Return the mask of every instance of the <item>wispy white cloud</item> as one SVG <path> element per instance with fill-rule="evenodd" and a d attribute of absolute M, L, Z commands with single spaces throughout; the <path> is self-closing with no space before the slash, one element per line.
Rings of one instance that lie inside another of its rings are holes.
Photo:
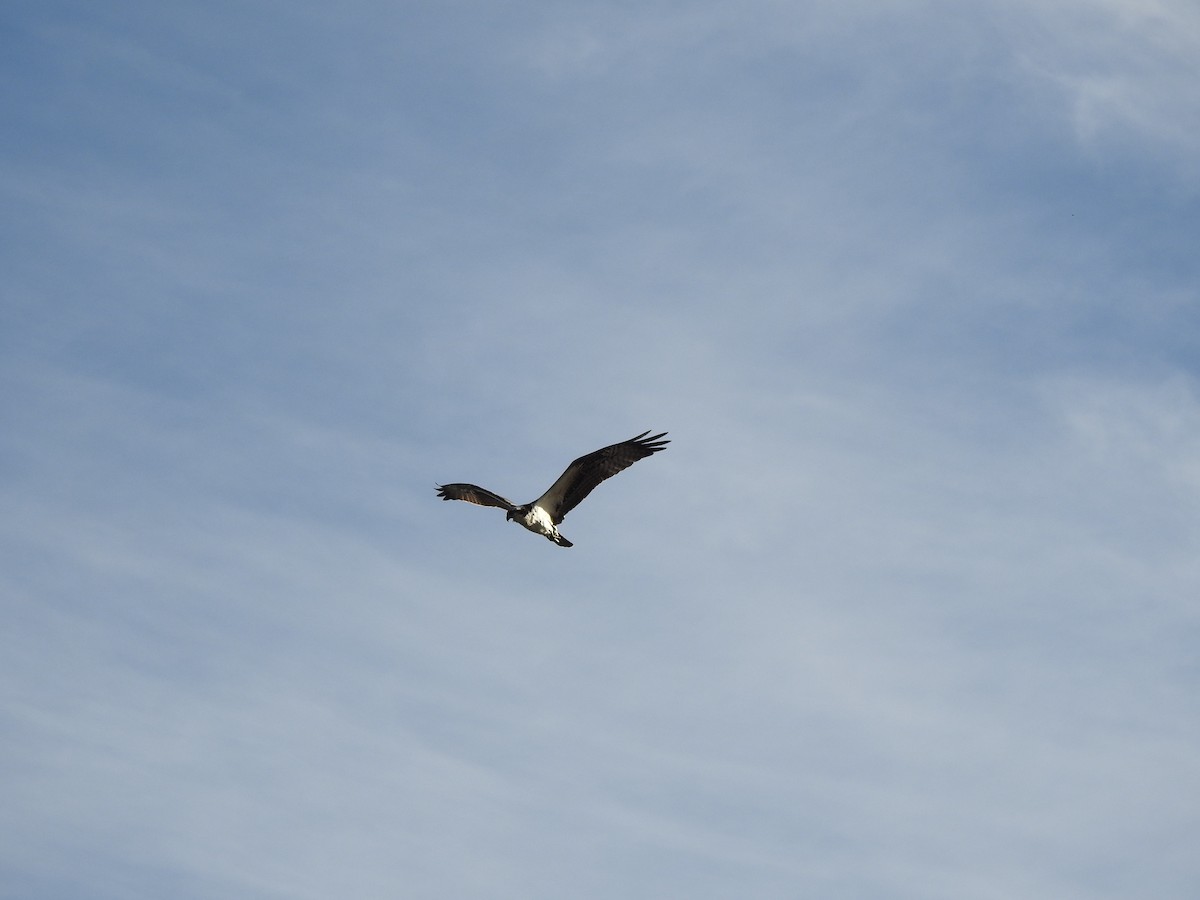
<path fill-rule="evenodd" d="M 1197 72 L 1196 60 L 1200 52 L 1200 15 L 1193 4 L 1171 0 L 1108 0 L 1100 3 L 1068 3 L 1024 8 L 1011 21 L 1020 28 L 1021 38 L 1015 49 L 1030 71 L 1054 87 L 1062 97 L 1077 140 L 1099 153 L 1110 146 L 1136 156 L 1138 146 L 1171 163 L 1194 189 L 1200 105 L 1192 88 Z"/>

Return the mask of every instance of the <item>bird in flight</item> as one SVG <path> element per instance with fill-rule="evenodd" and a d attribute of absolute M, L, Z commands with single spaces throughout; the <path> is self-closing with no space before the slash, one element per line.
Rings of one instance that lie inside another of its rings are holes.
<path fill-rule="evenodd" d="M 551 486 L 537 500 L 519 506 L 497 494 L 473 484 L 457 483 L 438 486 L 437 493 L 442 500 L 460 500 L 484 506 L 498 507 L 506 510 L 506 520 L 513 521 L 563 547 L 572 547 L 572 543 L 559 533 L 557 527 L 568 513 L 573 509 L 600 483 L 627 468 L 637 461 L 664 449 L 669 440 L 663 440 L 666 432 L 650 436 L 649 430 L 631 439 L 605 447 L 575 459 Z"/>

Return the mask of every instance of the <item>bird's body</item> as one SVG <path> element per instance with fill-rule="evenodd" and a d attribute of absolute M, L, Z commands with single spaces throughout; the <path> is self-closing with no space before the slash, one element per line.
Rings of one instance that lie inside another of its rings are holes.
<path fill-rule="evenodd" d="M 531 504 L 524 507 L 520 507 L 508 513 L 506 519 L 516 522 L 532 532 L 543 535 L 561 546 L 569 547 L 574 545 L 559 533 L 551 515 L 546 509 L 535 504 Z"/>
<path fill-rule="evenodd" d="M 506 509 L 506 518 L 566 548 L 574 545 L 559 533 L 557 527 L 569 511 L 585 498 L 598 484 L 628 467 L 637 461 L 663 449 L 669 441 L 662 439 L 666 433 L 650 436 L 648 431 L 631 439 L 605 447 L 574 460 L 543 495 L 530 503 L 518 505 L 488 490 L 472 484 L 458 483 L 438 486 L 438 496 L 445 500 L 460 500 L 480 505 Z"/>

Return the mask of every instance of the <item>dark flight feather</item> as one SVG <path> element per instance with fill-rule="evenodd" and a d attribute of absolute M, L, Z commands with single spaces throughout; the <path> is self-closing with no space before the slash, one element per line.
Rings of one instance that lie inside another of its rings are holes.
<path fill-rule="evenodd" d="M 510 511 L 516 509 L 515 504 L 495 493 L 476 485 L 464 483 L 455 483 L 438 486 L 437 495 L 444 500 L 458 500 L 484 506 L 503 508 Z"/>
<path fill-rule="evenodd" d="M 671 441 L 662 439 L 666 432 L 650 436 L 648 431 L 631 439 L 605 447 L 574 460 L 554 483 L 534 504 L 543 508 L 549 513 L 555 525 L 560 524 L 568 513 L 584 499 L 603 481 L 626 469 L 635 462 L 663 449 Z"/>

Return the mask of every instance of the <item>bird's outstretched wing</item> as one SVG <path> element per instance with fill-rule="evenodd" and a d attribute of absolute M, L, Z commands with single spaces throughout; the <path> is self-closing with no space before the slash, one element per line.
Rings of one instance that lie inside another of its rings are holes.
<path fill-rule="evenodd" d="M 635 462 L 663 449 L 669 440 L 662 440 L 666 432 L 650 436 L 648 431 L 631 439 L 605 447 L 574 460 L 554 483 L 534 504 L 547 510 L 556 525 L 600 483 L 627 468 Z"/>
<path fill-rule="evenodd" d="M 516 508 L 512 502 L 486 489 L 472 484 L 462 483 L 455 483 L 438 486 L 437 493 L 442 500 L 458 500 L 485 506 L 502 508 L 510 511 Z"/>

